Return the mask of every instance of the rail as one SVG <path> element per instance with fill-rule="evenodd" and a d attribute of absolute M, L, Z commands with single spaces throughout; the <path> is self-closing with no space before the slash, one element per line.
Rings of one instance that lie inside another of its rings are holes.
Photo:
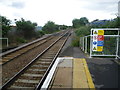
<path fill-rule="evenodd" d="M 29 67 L 30 66 L 41 56 L 48 50 L 56 43 L 59 41 L 57 40 L 60 40 L 63 36 L 67 34 L 69 32 L 67 32 L 62 36 L 60 37 L 53 43 L 41 53 L 28 64 L 21 70 L 8 81 L 2 86 L 2 89 L 5 89 L 9 87 L 20 75 L 24 73 L 24 71 L 28 69 Z M 59 51 L 55 56 L 52 62 L 47 70 L 47 71 L 42 78 L 40 83 L 38 85 L 36 89 L 41 87 L 41 86 L 45 80 L 47 75 L 48 75 L 48 73 L 50 70 L 55 61 L 55 60 L 57 57 L 60 51 L 60 48 Z M 66 38 L 66 40 L 67 40 L 67 39 Z M 65 43 L 65 42 L 64 41 L 64 43 Z M 64 44 L 63 43 L 63 45 L 64 45 Z M 62 49 L 62 46 L 61 47 Z"/>

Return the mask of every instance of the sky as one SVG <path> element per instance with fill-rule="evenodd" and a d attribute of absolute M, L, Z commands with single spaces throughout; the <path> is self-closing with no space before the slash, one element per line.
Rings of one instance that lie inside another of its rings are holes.
<path fill-rule="evenodd" d="M 80 19 L 82 17 L 87 17 L 89 21 L 92 21 L 96 19 L 102 20 L 107 19 L 113 19 L 115 18 L 117 13 L 118 13 L 118 1 L 120 1 L 120 0 L 0 0 L 0 15 L 5 16 L 9 19 L 13 21 L 14 23 L 14 19 L 20 20 L 22 18 L 26 19 L 24 20 L 29 20 L 33 22 L 35 22 L 40 26 L 44 26 L 47 21 L 52 21 L 56 23 L 57 24 L 62 25 L 64 25 L 62 24 L 71 26 L 72 24 L 72 20 L 76 18 L 76 19 Z"/>

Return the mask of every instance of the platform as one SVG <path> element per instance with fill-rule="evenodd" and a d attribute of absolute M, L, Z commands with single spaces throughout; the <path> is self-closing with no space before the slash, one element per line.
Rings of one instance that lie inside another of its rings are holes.
<path fill-rule="evenodd" d="M 53 83 L 51 87 L 54 88 L 89 88 L 87 89 L 91 88 L 93 89 L 94 88 L 95 88 L 89 71 L 88 68 L 86 61 L 84 58 L 80 58 L 66 57 L 59 57 L 62 59 L 59 61 L 59 65 L 58 63 L 56 74 L 55 74 Z"/>

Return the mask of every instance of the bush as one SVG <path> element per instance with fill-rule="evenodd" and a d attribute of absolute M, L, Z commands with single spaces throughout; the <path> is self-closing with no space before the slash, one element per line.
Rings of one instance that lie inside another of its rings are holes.
<path fill-rule="evenodd" d="M 90 33 L 90 29 L 92 28 L 84 26 L 82 27 L 81 27 L 75 31 L 76 35 L 81 37 L 84 36 L 91 34 Z"/>
<path fill-rule="evenodd" d="M 71 42 L 72 46 L 79 47 L 79 37 L 75 36 L 74 38 L 73 36 L 72 44 Z"/>
<path fill-rule="evenodd" d="M 15 40 L 19 43 L 26 43 L 28 41 L 23 38 L 18 38 Z"/>
<path fill-rule="evenodd" d="M 45 32 L 41 30 L 40 30 L 36 32 L 37 36 L 36 34 L 37 38 L 42 36 L 45 35 Z"/>

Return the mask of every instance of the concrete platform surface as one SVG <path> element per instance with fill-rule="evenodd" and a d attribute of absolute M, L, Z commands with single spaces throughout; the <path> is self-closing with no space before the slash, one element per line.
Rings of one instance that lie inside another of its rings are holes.
<path fill-rule="evenodd" d="M 83 88 L 89 89 L 90 88 L 94 88 L 94 84 L 93 84 L 91 76 L 89 72 L 88 73 L 88 68 L 86 62 L 84 58 L 75 58 L 71 57 L 73 58 L 69 57 L 71 58 L 67 57 L 61 57 L 63 58 L 58 65 L 57 70 L 54 81 L 52 85 L 52 89 L 59 88 L 80 88 L 78 89 Z"/>

